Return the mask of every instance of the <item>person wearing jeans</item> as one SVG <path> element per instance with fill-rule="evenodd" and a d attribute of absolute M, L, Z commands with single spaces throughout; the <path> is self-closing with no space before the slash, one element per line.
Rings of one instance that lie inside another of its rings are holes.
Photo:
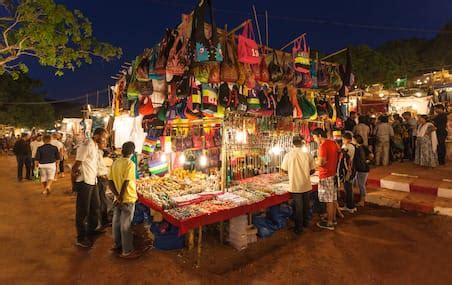
<path fill-rule="evenodd" d="M 309 176 L 315 172 L 315 163 L 312 156 L 304 145 L 302 138 L 296 135 L 293 139 L 294 148 L 285 155 L 281 167 L 282 170 L 288 173 L 289 179 L 289 191 L 294 202 L 294 216 L 295 226 L 294 230 L 295 234 L 301 234 L 304 227 L 308 227 L 309 223 L 309 215 L 310 201 L 309 197 L 312 187 Z"/>
<path fill-rule="evenodd" d="M 353 163 L 355 152 L 355 147 L 352 143 L 352 136 L 350 132 L 343 133 L 342 139 L 343 143 L 342 147 L 344 154 L 345 158 L 347 158 L 346 164 L 347 172 L 343 182 L 344 186 L 345 196 L 345 207 L 340 210 L 345 210 L 351 213 L 353 213 L 356 211 L 353 193 L 353 182 L 354 176 Z"/>
<path fill-rule="evenodd" d="M 113 214 L 112 231 L 114 242 L 112 249 L 112 251 L 119 254 L 121 251 L 120 257 L 125 258 L 135 258 L 140 256 L 140 253 L 134 249 L 133 240 L 133 235 L 131 227 L 135 207 L 135 203 L 138 198 L 136 189 L 135 165 L 130 158 L 131 158 L 135 150 L 135 146 L 133 142 L 125 142 L 122 147 L 122 153 L 123 157 L 116 159 L 113 163 L 110 170 L 109 180 L 111 189 L 115 197 Z"/>
<path fill-rule="evenodd" d="M 356 172 L 356 178 L 360 192 L 360 201 L 358 204 L 359 206 L 364 207 L 367 193 L 366 192 L 366 185 L 368 176 L 370 169 L 369 165 L 370 161 L 373 157 L 366 145 L 363 145 L 363 138 L 359 135 L 355 135 L 353 138 L 353 142 L 356 147 L 354 161 L 354 165 Z"/>
<path fill-rule="evenodd" d="M 108 135 L 105 129 L 99 128 L 94 131 L 92 139 L 88 140 L 77 149 L 76 160 L 72 169 L 71 178 L 76 195 L 76 222 L 77 238 L 76 245 L 85 248 L 89 248 L 93 245 L 90 237 L 106 232 L 101 229 L 97 229 L 98 225 L 99 211 L 99 197 L 96 185 L 98 171 L 99 149 L 99 145 L 105 145 Z"/>

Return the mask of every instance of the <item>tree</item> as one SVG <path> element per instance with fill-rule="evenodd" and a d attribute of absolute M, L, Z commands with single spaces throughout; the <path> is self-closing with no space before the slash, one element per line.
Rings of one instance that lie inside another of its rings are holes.
<path fill-rule="evenodd" d="M 377 83 L 382 83 L 386 85 L 391 85 L 400 73 L 398 66 L 390 60 L 377 51 L 372 49 L 366 45 L 351 46 L 352 64 L 352 71 L 355 77 L 356 86 L 357 85 L 361 87 Z M 345 64 L 345 53 L 340 54 L 340 55 L 333 57 L 332 61 Z"/>
<path fill-rule="evenodd" d="M 0 40 L 0 73 L 8 72 L 16 79 L 19 72 L 27 72 L 28 68 L 22 61 L 24 56 L 29 56 L 37 59 L 41 65 L 56 68 L 55 75 L 62 75 L 64 70 L 73 70 L 85 63 L 90 64 L 93 57 L 99 57 L 107 61 L 121 56 L 122 50 L 107 43 L 98 41 L 93 35 L 91 22 L 78 10 L 70 11 L 63 5 L 57 4 L 52 0 L 0 0 L 0 27 L 1 31 Z"/>
<path fill-rule="evenodd" d="M 15 80 L 8 74 L 4 74 L 0 76 L 0 124 L 4 124 L 19 127 L 39 127 L 43 128 L 52 127 L 54 123 L 54 110 L 50 104 L 46 104 L 44 100 L 45 94 L 38 92 L 37 90 L 41 85 L 40 81 L 30 79 L 27 75 L 21 75 Z M 19 103 L 23 103 L 26 102 L 41 102 L 44 104 L 28 105 L 16 104 Z M 5 102 L 14 102 L 14 104 L 3 103 Z"/>

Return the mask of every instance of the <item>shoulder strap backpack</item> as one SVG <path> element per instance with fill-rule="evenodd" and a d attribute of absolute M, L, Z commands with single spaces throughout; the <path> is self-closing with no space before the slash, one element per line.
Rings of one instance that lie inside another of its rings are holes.
<path fill-rule="evenodd" d="M 252 64 L 260 64 L 260 56 L 258 46 L 255 40 L 252 24 L 250 20 L 245 23 L 241 36 L 239 34 L 238 43 L 238 60 L 243 63 Z"/>
<path fill-rule="evenodd" d="M 194 11 L 193 19 L 192 34 L 192 41 L 194 44 L 195 53 L 194 51 L 194 60 L 197 62 L 223 62 L 223 54 L 220 42 L 219 41 L 215 20 L 213 15 L 212 0 L 200 0 Z M 207 40 L 205 33 L 205 15 L 207 8 L 209 13 L 211 22 L 211 38 Z"/>
<path fill-rule="evenodd" d="M 306 39 L 305 35 L 304 35 L 295 40 L 294 45 L 292 51 L 292 55 L 294 68 L 297 72 L 304 73 L 309 73 L 310 65 L 310 61 L 309 48 L 308 48 Z"/>

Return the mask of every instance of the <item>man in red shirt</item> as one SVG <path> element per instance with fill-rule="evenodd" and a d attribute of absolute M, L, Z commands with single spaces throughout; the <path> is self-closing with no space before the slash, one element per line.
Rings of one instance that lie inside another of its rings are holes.
<path fill-rule="evenodd" d="M 323 220 L 317 223 L 317 226 L 324 229 L 333 230 L 335 229 L 336 220 L 337 198 L 337 180 L 336 182 L 337 167 L 340 149 L 336 142 L 328 139 L 325 130 L 318 128 L 311 132 L 315 142 L 319 145 L 317 161 L 317 165 L 319 168 L 319 178 L 318 193 L 319 201 L 326 203 L 327 211 L 327 221 Z"/>

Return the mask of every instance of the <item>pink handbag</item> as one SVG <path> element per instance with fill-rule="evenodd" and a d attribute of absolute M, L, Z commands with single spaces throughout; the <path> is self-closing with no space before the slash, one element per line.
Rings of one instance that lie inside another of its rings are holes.
<path fill-rule="evenodd" d="M 252 24 L 249 20 L 244 26 L 243 31 L 241 35 L 239 35 L 238 42 L 238 60 L 243 63 L 252 64 L 260 64 L 260 56 L 258 46 L 254 38 L 254 34 Z"/>

